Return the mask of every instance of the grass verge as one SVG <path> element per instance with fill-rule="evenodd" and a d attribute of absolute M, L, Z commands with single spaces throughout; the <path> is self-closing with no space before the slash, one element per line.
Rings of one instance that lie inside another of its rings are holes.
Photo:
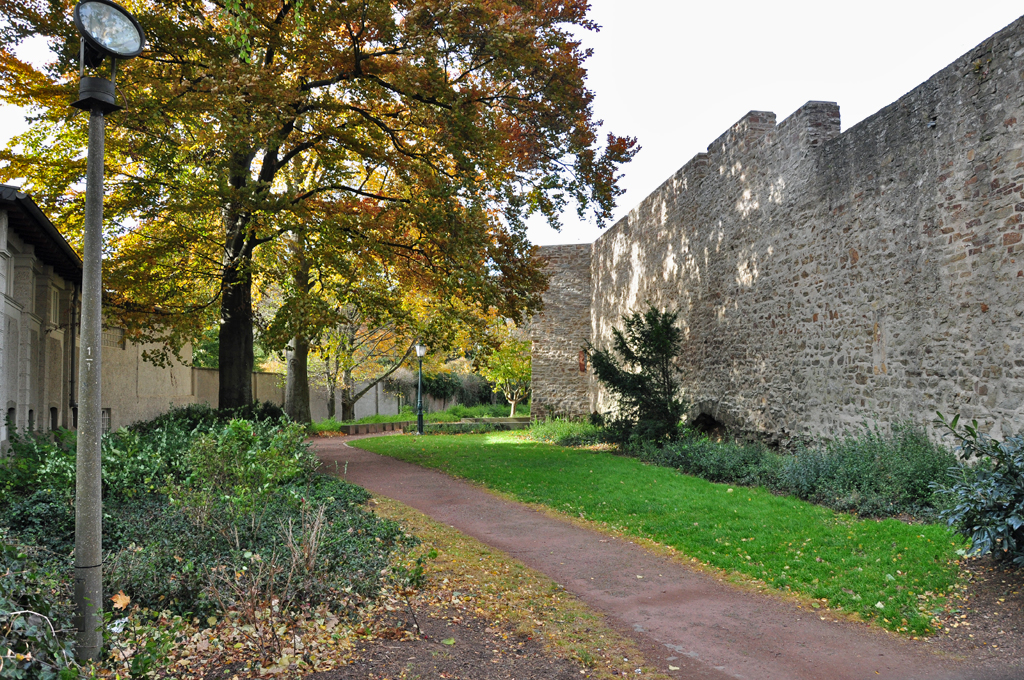
<path fill-rule="evenodd" d="M 586 666 L 595 677 L 606 678 L 634 675 L 639 667 L 643 677 L 665 680 L 669 677 L 644 663 L 635 644 L 607 625 L 600 614 L 594 612 L 550 579 L 495 550 L 394 500 L 379 497 L 374 499 L 378 515 L 398 522 L 423 542 L 413 552 L 422 554 L 432 549 L 437 551 L 437 559 L 427 562 L 426 571 L 431 581 L 419 597 L 429 597 L 438 591 L 457 594 L 474 614 L 514 627 L 516 634 L 543 640 L 555 654 Z"/>
<path fill-rule="evenodd" d="M 538 503 L 637 537 L 654 540 L 719 569 L 736 572 L 774 588 L 806 595 L 834 609 L 853 613 L 895 631 L 917 635 L 930 635 L 946 598 L 957 581 L 956 550 L 965 547 L 965 542 L 941 525 L 910 525 L 894 520 L 862 520 L 789 497 L 777 496 L 765 490 L 713 483 L 604 452 L 581 451 L 529 441 L 511 432 L 480 435 L 438 436 L 426 438 L 388 437 L 359 440 L 358 447 L 470 479 L 529 503 Z"/>

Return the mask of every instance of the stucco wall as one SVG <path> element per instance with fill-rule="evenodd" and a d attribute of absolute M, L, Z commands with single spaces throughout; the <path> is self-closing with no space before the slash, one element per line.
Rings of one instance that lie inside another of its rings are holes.
<path fill-rule="evenodd" d="M 840 135 L 837 105 L 813 101 L 776 127 L 774 114 L 753 111 L 679 171 L 593 245 L 590 337 L 602 347 L 623 315 L 651 304 L 679 311 L 686 339 L 682 365 L 687 394 L 696 407 L 736 429 L 785 441 L 795 435 L 829 435 L 846 425 L 872 419 L 887 422 L 904 417 L 928 424 L 937 410 L 976 418 L 996 435 L 1024 429 L 1024 245 L 1023 241 L 1024 22 L 1020 19 L 890 106 Z M 590 409 L 607 410 L 612 405 L 592 380 L 589 384 Z M 535 350 L 535 382 L 555 384 L 561 377 L 539 374 Z"/>

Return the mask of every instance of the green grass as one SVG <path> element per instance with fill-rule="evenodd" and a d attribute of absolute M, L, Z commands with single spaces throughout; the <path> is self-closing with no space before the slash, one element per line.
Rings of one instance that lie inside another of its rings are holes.
<path fill-rule="evenodd" d="M 424 414 L 424 421 L 434 423 L 446 423 L 457 422 L 464 418 L 495 417 L 508 417 L 510 407 L 498 405 L 480 405 L 472 407 L 468 407 L 456 404 L 447 409 Z M 399 414 L 367 416 L 357 420 L 341 421 L 333 419 L 327 419 L 311 424 L 310 429 L 314 433 L 323 432 L 338 431 L 341 426 L 355 424 L 366 424 L 411 421 L 417 420 L 415 410 L 409 406 L 405 406 Z M 530 416 L 530 408 L 528 404 L 519 404 L 516 411 L 517 416 Z"/>
<path fill-rule="evenodd" d="M 942 525 L 908 525 L 895 520 L 862 520 L 790 497 L 777 496 L 765 490 L 718 484 L 604 452 L 581 451 L 530 441 L 514 433 L 415 438 L 401 436 L 360 440 L 358 447 L 470 479 L 528 502 L 538 503 L 670 546 L 709 565 L 745 575 L 773 587 L 828 601 L 828 606 L 856 613 L 889 629 L 921 635 L 931 633 L 933 614 L 939 611 L 957 579 L 956 550 L 966 544 Z"/>

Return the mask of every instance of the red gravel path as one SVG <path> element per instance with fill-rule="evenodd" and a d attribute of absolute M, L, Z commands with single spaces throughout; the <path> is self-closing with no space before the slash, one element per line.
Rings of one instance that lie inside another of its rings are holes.
<path fill-rule="evenodd" d="M 465 481 L 349 446 L 347 439 L 316 439 L 315 446 L 322 461 L 348 471 L 344 478 L 377 494 L 400 501 L 503 552 L 551 578 L 588 605 L 608 616 L 609 622 L 641 644 L 648 661 L 666 671 L 670 664 L 681 669 L 670 674 L 689 679 L 812 680 L 861 680 L 874 677 L 896 680 L 1020 680 L 1020 670 L 979 669 L 935 654 L 926 643 L 917 643 L 859 624 L 821 620 L 817 613 L 798 609 L 795 604 L 738 589 L 625 541 L 599 534 L 499 498 Z"/>

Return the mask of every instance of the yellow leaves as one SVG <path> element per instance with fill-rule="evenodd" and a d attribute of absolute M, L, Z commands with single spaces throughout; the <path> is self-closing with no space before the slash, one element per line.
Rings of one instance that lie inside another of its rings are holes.
<path fill-rule="evenodd" d="M 110 598 L 113 603 L 114 609 L 121 610 L 125 609 L 131 603 L 131 598 L 121 591 L 118 592 L 118 593 Z"/>

